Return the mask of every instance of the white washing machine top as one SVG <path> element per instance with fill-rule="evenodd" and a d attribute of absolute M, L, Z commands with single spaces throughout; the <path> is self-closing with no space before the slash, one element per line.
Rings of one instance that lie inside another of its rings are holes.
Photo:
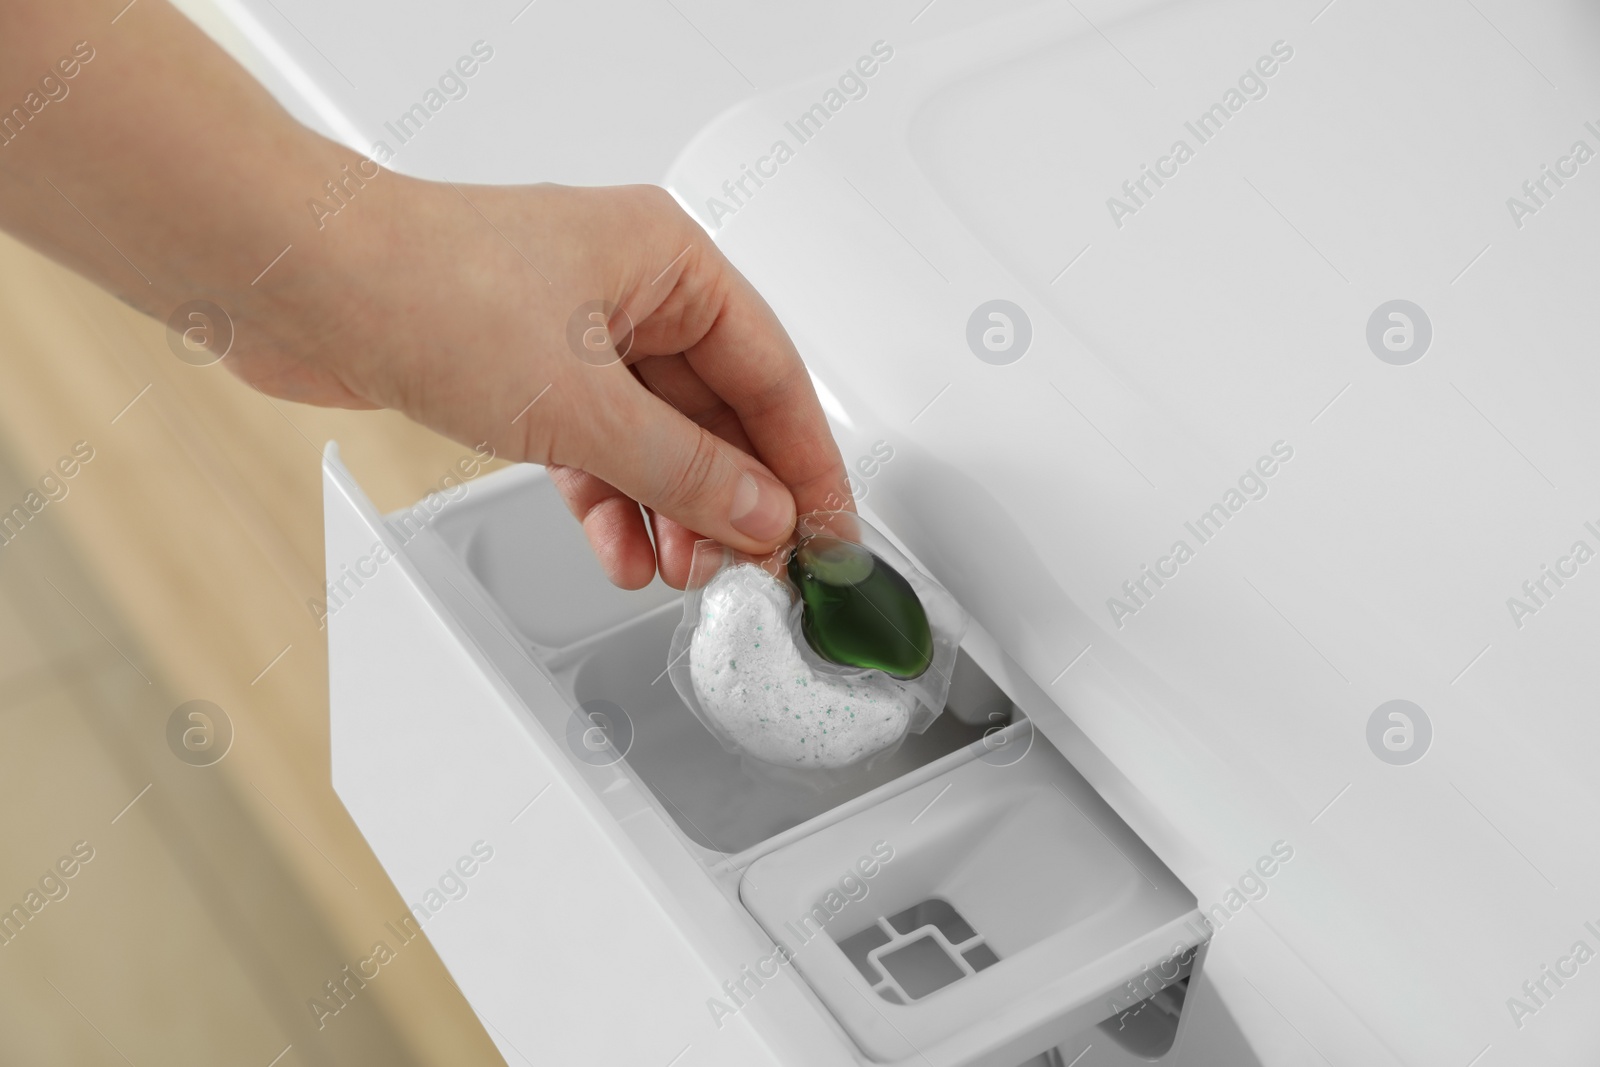
<path fill-rule="evenodd" d="M 1373 4 L 1046 5 L 938 39 L 903 43 L 886 31 L 815 77 L 744 104 L 707 129 L 676 161 L 667 183 L 779 310 L 825 393 L 865 502 L 954 593 L 1125 776 L 1130 820 L 1218 918 L 1217 955 L 1273 972 L 1262 1023 L 1331 1063 L 1468 1063 L 1566 1062 L 1593 1045 L 1600 981 L 1573 977 L 1600 942 L 1600 872 L 1592 847 L 1600 590 L 1600 498 L 1594 489 L 1600 368 L 1589 356 L 1600 274 L 1589 246 L 1600 222 L 1600 20 L 1583 5 Z M 1270 879 L 1252 872 L 1278 841 L 1295 853 Z"/>

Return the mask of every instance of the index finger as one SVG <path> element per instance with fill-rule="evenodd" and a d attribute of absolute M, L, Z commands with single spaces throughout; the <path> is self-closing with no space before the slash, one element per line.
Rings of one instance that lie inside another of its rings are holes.
<path fill-rule="evenodd" d="M 842 459 L 803 360 L 773 311 L 740 273 L 712 245 L 689 266 L 669 302 L 689 293 L 701 299 L 717 294 L 705 307 L 713 315 L 700 337 L 682 349 L 693 370 L 736 414 L 758 458 L 794 493 L 797 515 L 812 510 L 854 508 Z"/>

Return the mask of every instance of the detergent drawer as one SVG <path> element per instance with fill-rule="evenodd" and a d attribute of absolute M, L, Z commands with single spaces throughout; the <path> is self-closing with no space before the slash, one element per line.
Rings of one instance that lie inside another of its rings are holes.
<path fill-rule="evenodd" d="M 1003 656 L 976 624 L 963 643 L 946 712 L 872 772 L 826 786 L 753 775 L 685 707 L 665 675 L 668 641 L 681 612 L 681 594 L 658 583 L 633 593 L 611 587 L 545 473 L 523 465 L 477 479 L 458 493 L 378 517 L 331 453 L 328 463 L 329 573 L 370 575 L 329 613 L 335 786 L 404 895 L 460 839 L 495 837 L 505 881 L 428 932 L 462 989 L 508 1049 L 586 1047 L 595 1063 L 644 1062 L 655 1055 L 649 1025 L 704 1047 L 705 1062 L 1019 1067 L 1102 1023 L 1100 1044 L 1146 1063 L 1168 1050 L 1204 931 L 1193 897 L 1025 715 L 997 679 Z M 640 1027 L 593 1030 L 592 1001 L 615 998 Z M 519 1035 L 530 991 L 558 1005 Z M 1164 1025 L 1129 1027 L 1130 1010 L 1162 1003 L 1139 1018 Z M 593 973 L 568 971 L 570 961 L 592 961 Z"/>

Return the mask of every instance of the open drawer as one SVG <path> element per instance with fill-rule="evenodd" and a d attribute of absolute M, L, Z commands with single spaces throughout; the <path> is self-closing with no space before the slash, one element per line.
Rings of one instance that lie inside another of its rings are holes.
<path fill-rule="evenodd" d="M 1205 929 L 1192 896 L 992 680 L 995 649 L 977 626 L 964 642 L 949 710 L 871 774 L 831 789 L 755 780 L 682 704 L 664 674 L 668 638 L 680 612 L 679 593 L 658 584 L 633 594 L 610 587 L 543 471 L 526 465 L 490 475 L 386 517 L 377 514 L 330 449 L 325 462 L 333 776 L 338 793 L 411 908 L 461 987 L 510 1062 L 546 1062 L 553 1050 L 586 1064 L 662 1062 L 693 1046 L 701 1063 L 780 1064 L 920 1063 L 929 1067 L 1014 1067 L 1111 1018 L 1104 1044 L 1146 1063 L 1172 1046 L 1174 1035 L 1134 1037 L 1126 1019 L 1146 1002 L 1181 1003 Z M 495 851 L 470 888 L 475 904 L 428 904 L 442 868 L 479 841 Z"/>

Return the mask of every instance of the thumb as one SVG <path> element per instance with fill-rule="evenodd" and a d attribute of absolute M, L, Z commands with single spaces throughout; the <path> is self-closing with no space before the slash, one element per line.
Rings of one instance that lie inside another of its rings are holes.
<path fill-rule="evenodd" d="M 586 442 L 589 461 L 583 467 L 643 505 L 693 531 L 746 553 L 758 555 L 772 551 L 786 540 L 795 526 L 795 498 L 761 461 L 695 423 L 625 373 L 613 379 L 601 401 L 611 426 L 592 425 L 600 439 Z"/>

